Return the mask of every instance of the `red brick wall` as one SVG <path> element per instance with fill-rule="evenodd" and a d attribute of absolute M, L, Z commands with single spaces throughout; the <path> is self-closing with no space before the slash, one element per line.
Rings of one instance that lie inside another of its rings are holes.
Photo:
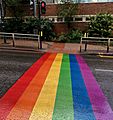
<path fill-rule="evenodd" d="M 46 16 L 57 16 L 57 5 L 51 4 L 52 5 L 47 5 L 46 12 Z"/>
<path fill-rule="evenodd" d="M 54 26 L 54 30 L 58 35 L 62 33 L 68 32 L 68 28 L 66 24 L 62 23 L 55 23 Z M 84 32 L 87 32 L 88 28 L 88 23 L 80 22 L 75 22 L 77 23 L 72 23 L 71 26 L 71 28 L 74 28 Z"/>
<path fill-rule="evenodd" d="M 79 4 L 78 10 L 78 14 L 85 15 L 94 15 L 101 12 L 102 13 L 106 13 L 107 12 L 113 14 L 113 2 L 110 3 L 110 2 L 106 3 L 91 3 Z"/>
<path fill-rule="evenodd" d="M 78 5 L 78 9 L 77 12 L 78 10 L 77 14 L 80 15 L 94 15 L 101 12 L 106 13 L 107 12 L 113 14 L 113 2 L 110 2 L 106 3 L 81 3 Z M 57 5 L 55 4 L 50 4 L 52 5 L 47 5 L 47 9 L 46 14 L 48 16 L 56 16 L 57 14 Z"/>
<path fill-rule="evenodd" d="M 101 12 L 105 13 L 106 12 L 113 14 L 113 2 L 110 2 L 106 3 L 81 3 L 78 5 L 78 9 L 77 12 L 78 10 L 77 14 L 80 15 L 94 15 Z M 57 14 L 57 4 L 47 4 L 46 12 L 46 16 L 56 16 Z M 27 6 L 26 7 L 25 5 L 21 7 L 25 10 L 25 15 L 32 15 L 29 13 L 31 13 L 29 4 L 28 6 Z M 8 10 L 7 12 L 7 16 L 9 16 L 11 11 Z M 38 14 L 38 7 L 37 9 L 37 16 Z"/>

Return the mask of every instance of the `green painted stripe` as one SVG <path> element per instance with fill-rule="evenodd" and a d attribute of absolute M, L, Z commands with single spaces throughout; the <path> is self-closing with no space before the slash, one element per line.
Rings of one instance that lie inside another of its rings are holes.
<path fill-rule="evenodd" d="M 64 54 L 63 56 L 61 68 L 58 87 L 56 98 L 54 110 L 52 120 L 74 120 L 74 112 L 73 105 L 72 90 L 71 81 L 70 68 L 69 55 Z"/>

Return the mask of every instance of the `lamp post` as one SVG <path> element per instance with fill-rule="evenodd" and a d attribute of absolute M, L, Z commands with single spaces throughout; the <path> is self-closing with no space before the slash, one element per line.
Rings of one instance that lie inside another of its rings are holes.
<path fill-rule="evenodd" d="M 34 17 L 36 17 L 36 0 L 33 0 L 34 4 Z"/>
<path fill-rule="evenodd" d="M 3 23 L 4 17 L 4 11 L 3 6 L 3 2 L 4 1 L 0 0 L 0 22 Z"/>
<path fill-rule="evenodd" d="M 2 15 L 1 4 L 1 0 L 0 1 L 0 24 L 2 21 Z"/>
<path fill-rule="evenodd" d="M 30 10 L 31 10 L 34 17 L 36 17 L 36 0 L 30 0 Z"/>
<path fill-rule="evenodd" d="M 0 0 L 0 22 L 2 25 L 2 29 L 4 32 L 4 11 L 3 2 L 4 1 Z M 4 34 L 4 42 L 6 45 L 6 39 Z"/>

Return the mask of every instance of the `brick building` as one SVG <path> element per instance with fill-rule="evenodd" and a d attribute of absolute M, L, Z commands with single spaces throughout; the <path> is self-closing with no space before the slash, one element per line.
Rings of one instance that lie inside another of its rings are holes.
<path fill-rule="evenodd" d="M 113 14 L 113 2 L 92 2 L 94 3 L 89 2 L 87 3 L 79 3 L 78 5 L 77 14 L 73 16 L 72 23 L 72 27 L 79 29 L 85 32 L 86 32 L 88 28 L 89 18 L 91 16 L 93 16 L 97 14 L 98 13 L 108 13 Z M 52 3 L 56 1 L 53 0 L 49 1 L 49 3 L 47 3 L 46 10 L 46 14 L 43 16 L 41 17 L 45 17 L 53 21 L 54 23 L 54 27 L 55 25 L 54 31 L 59 34 L 62 32 L 66 32 L 67 30 L 67 28 L 65 24 L 64 25 L 64 20 L 63 18 L 59 18 L 57 15 L 58 4 L 56 4 Z M 26 16 L 31 16 L 31 12 L 29 8 L 29 5 L 26 5 L 22 7 L 26 10 Z M 10 12 L 7 12 L 7 16 L 10 16 Z M 37 15 L 38 17 L 38 12 Z"/>
<path fill-rule="evenodd" d="M 89 19 L 90 16 L 93 16 L 97 14 L 98 13 L 108 13 L 113 14 L 113 3 L 111 2 L 105 2 L 101 3 L 80 3 L 78 6 L 77 15 L 73 16 L 72 26 L 74 26 L 74 27 L 83 31 L 87 31 L 88 27 Z M 53 20 L 55 25 L 55 31 L 59 33 L 61 32 L 65 32 L 66 30 L 66 28 L 64 24 L 63 19 L 58 20 L 60 19 L 58 18 L 56 12 L 57 14 L 57 6 L 55 3 L 54 5 L 50 4 L 48 5 L 47 6 L 47 11 L 46 16 L 50 18 L 49 19 Z"/>

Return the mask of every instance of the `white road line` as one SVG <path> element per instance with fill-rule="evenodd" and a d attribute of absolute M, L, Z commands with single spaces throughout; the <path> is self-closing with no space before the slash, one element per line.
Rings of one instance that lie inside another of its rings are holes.
<path fill-rule="evenodd" d="M 95 69 L 95 71 L 106 72 L 113 72 L 113 70 L 109 70 L 101 69 Z"/>

